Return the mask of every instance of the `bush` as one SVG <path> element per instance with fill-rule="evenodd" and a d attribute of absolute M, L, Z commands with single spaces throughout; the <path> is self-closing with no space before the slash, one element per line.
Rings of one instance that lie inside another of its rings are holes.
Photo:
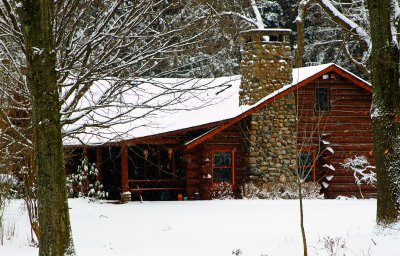
<path fill-rule="evenodd" d="M 229 199 L 233 199 L 234 197 L 233 189 L 231 184 L 227 182 L 223 182 L 221 183 L 217 183 L 213 185 L 211 197 L 213 199 L 218 199 L 222 200 Z"/>
<path fill-rule="evenodd" d="M 6 234 L 5 233 L 6 230 L 3 221 L 3 215 L 5 207 L 7 200 L 8 200 L 17 196 L 18 194 L 20 183 L 14 176 L 7 174 L 0 174 L 0 245 L 4 244 L 3 243 L 4 238 Z"/>
<path fill-rule="evenodd" d="M 252 182 L 246 182 L 242 187 L 242 197 L 248 199 L 299 199 L 298 189 L 298 185 L 296 182 L 278 183 L 266 183 L 261 186 L 257 186 Z M 319 183 L 315 182 L 303 182 L 302 185 L 302 194 L 303 198 L 308 199 L 314 199 L 323 197 L 320 193 L 321 188 Z"/>
<path fill-rule="evenodd" d="M 0 202 L 5 199 L 16 198 L 20 198 L 21 194 L 21 183 L 15 176 L 8 174 L 0 174 Z"/>
<path fill-rule="evenodd" d="M 375 169 L 375 166 L 370 165 L 369 161 L 368 160 L 365 156 L 356 156 L 353 158 L 349 158 L 345 159 L 345 163 L 342 164 L 342 167 L 349 169 L 353 171 L 353 175 L 357 184 L 358 185 L 363 184 L 361 183 L 374 185 L 377 183 L 376 174 L 373 170 Z"/>
<path fill-rule="evenodd" d="M 67 189 L 70 197 L 88 197 L 94 199 L 104 199 L 107 197 L 107 193 L 104 191 L 104 187 L 98 179 L 98 171 L 95 164 L 90 164 L 87 158 L 82 160 L 82 164 L 78 167 L 77 172 L 68 176 L 66 181 L 67 185 Z"/>

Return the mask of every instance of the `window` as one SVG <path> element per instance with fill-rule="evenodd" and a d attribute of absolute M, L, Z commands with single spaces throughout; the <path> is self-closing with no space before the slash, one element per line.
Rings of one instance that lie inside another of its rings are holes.
<path fill-rule="evenodd" d="M 329 111 L 330 109 L 329 89 L 328 87 L 318 87 L 317 89 L 316 87 L 315 98 L 315 110 L 318 111 Z"/>
<path fill-rule="evenodd" d="M 212 166 L 213 170 L 212 169 L 213 175 L 213 183 L 220 183 L 225 182 L 233 184 L 234 162 L 234 151 L 214 151 L 213 154 L 213 162 Z"/>
<path fill-rule="evenodd" d="M 149 147 L 135 146 L 129 148 L 129 180 L 165 180 L 172 179 L 176 178 L 176 175 L 181 175 L 181 172 L 178 173 L 176 163 L 176 154 L 175 150 L 166 148 L 165 147 L 155 146 Z"/>
<path fill-rule="evenodd" d="M 310 151 L 301 151 L 299 152 L 298 161 L 298 173 L 301 178 L 305 181 L 315 181 L 314 161 L 314 153 Z"/>

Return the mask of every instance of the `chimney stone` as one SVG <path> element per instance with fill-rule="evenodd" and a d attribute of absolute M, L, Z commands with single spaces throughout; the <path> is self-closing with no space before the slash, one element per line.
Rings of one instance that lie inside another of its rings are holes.
<path fill-rule="evenodd" d="M 260 187 L 270 183 L 278 183 L 283 176 L 290 182 L 296 176 L 297 164 L 296 101 L 293 92 L 252 114 L 247 121 L 248 145 L 248 151 L 245 160 L 248 166 L 249 179 Z M 265 30 L 251 30 L 242 32 L 243 45 L 241 53 L 242 79 L 240 87 L 239 105 L 252 105 L 266 96 L 280 89 L 284 86 L 292 83 L 292 66 L 291 51 L 289 41 L 290 29 L 267 29 Z"/>
<path fill-rule="evenodd" d="M 258 30 L 250 30 L 242 32 L 242 41 L 241 59 L 242 79 L 240 87 L 239 105 L 252 105 L 262 98 L 288 84 L 292 83 L 292 69 L 291 50 L 289 42 L 290 29 L 268 29 Z"/>

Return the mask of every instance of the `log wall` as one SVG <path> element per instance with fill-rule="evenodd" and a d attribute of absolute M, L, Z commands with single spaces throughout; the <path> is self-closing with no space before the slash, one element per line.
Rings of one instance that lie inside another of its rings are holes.
<path fill-rule="evenodd" d="M 189 198 L 196 199 L 211 199 L 212 184 L 212 180 L 211 176 L 212 172 L 212 152 L 215 150 L 234 150 L 234 184 L 233 189 L 235 196 L 240 197 L 240 187 L 246 175 L 245 160 L 246 150 L 248 141 L 246 137 L 247 129 L 246 121 L 242 121 L 226 129 L 211 139 L 208 140 L 191 150 L 186 152 L 184 159 L 186 164 L 187 180 L 187 194 Z"/>
<path fill-rule="evenodd" d="M 364 197 L 376 196 L 376 188 L 369 185 L 356 186 L 353 172 L 342 167 L 346 159 L 364 155 L 373 165 L 373 143 L 372 126 L 370 116 L 371 94 L 336 74 L 328 79 L 318 79 L 299 89 L 294 92 L 298 114 L 297 143 L 298 149 L 305 148 L 313 148 L 316 152 L 317 159 L 315 169 L 316 181 L 325 182 L 330 186 L 323 190 L 327 198 L 334 198 L 338 195 Z M 189 129 L 159 136 L 154 136 L 123 142 L 130 147 L 149 145 L 166 145 L 179 155 L 176 160 L 176 168 L 185 171 L 186 195 L 189 199 L 210 199 L 212 188 L 212 151 L 217 150 L 234 150 L 234 191 L 239 198 L 240 194 L 240 187 L 249 176 L 248 163 L 245 156 L 249 154 L 248 126 L 251 119 L 247 118 L 220 132 L 213 137 L 190 149 L 185 149 L 184 143 L 205 133 L 218 124 L 203 126 L 196 129 Z M 96 162 L 100 170 L 105 185 L 110 188 L 115 195 L 121 191 L 121 145 L 107 145 L 101 151 L 93 149 L 85 151 L 92 162 Z M 317 87 L 329 87 L 330 110 L 325 112 L 315 111 L 315 92 Z M 75 168 L 77 159 L 72 157 L 73 167 L 67 160 L 67 170 Z M 323 147 L 330 146 L 334 151 L 333 155 L 326 151 L 322 153 Z M 129 156 L 128 173 L 132 168 L 132 151 Z M 321 137 L 330 143 L 329 145 L 321 145 Z M 323 164 L 332 165 L 336 171 L 325 168 Z M 334 175 L 330 181 L 326 180 L 326 175 Z"/>
<path fill-rule="evenodd" d="M 328 198 L 334 198 L 340 195 L 346 196 L 369 197 L 376 196 L 376 187 L 368 185 L 362 185 L 360 189 L 357 185 L 352 171 L 342 167 L 345 159 L 357 156 L 366 156 L 372 165 L 373 163 L 373 141 L 372 126 L 370 116 L 370 110 L 372 95 L 361 88 L 351 83 L 345 79 L 337 75 L 332 79 L 318 79 L 296 91 L 295 93 L 298 107 L 299 122 L 298 127 L 298 147 L 312 147 L 317 151 L 316 174 L 317 179 L 321 182 L 325 182 L 330 185 L 323 191 Z M 314 110 L 316 87 L 329 87 L 330 97 L 330 110 L 325 112 L 319 112 Z M 334 151 L 333 155 L 326 151 L 322 153 L 323 147 L 330 146 Z M 335 172 L 323 167 L 324 164 L 330 164 L 335 168 Z M 321 145 L 321 136 L 325 136 L 324 140 L 331 143 L 328 145 Z M 326 181 L 326 175 L 334 175 L 332 181 Z"/>

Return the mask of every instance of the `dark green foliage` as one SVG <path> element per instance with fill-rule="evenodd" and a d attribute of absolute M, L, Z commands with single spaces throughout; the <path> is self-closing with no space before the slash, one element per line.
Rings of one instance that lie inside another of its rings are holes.
<path fill-rule="evenodd" d="M 67 190 L 70 197 L 88 197 L 94 200 L 101 199 L 105 199 L 107 194 L 104 190 L 104 187 L 98 179 L 98 171 L 95 163 L 91 164 L 86 157 L 84 158 L 81 165 L 79 165 L 76 173 L 69 174 L 66 181 L 67 185 Z"/>

